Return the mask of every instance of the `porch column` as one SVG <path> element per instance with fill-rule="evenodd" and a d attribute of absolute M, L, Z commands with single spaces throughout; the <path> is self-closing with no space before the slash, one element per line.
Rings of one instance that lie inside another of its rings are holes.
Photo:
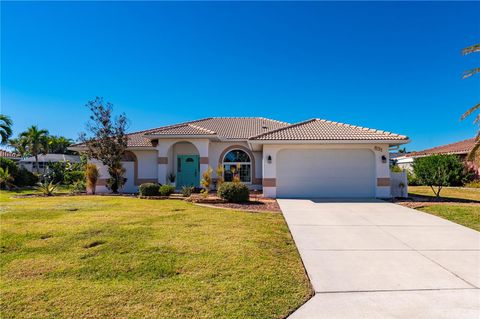
<path fill-rule="evenodd" d="M 376 177 L 375 186 L 376 184 L 376 198 L 390 198 L 391 196 L 390 176 L 389 159 L 389 145 L 383 145 L 374 145 L 373 150 L 375 155 Z"/>
<path fill-rule="evenodd" d="M 156 148 L 158 153 L 157 161 L 158 169 L 157 168 L 158 176 L 158 183 L 163 184 L 161 185 L 166 184 L 167 180 L 166 175 L 167 177 L 168 165 L 169 163 L 168 152 L 172 144 L 171 142 L 166 142 L 160 141 L 162 142 L 159 142 Z"/>
<path fill-rule="evenodd" d="M 263 155 L 262 164 L 262 178 L 263 176 L 262 183 L 263 193 L 264 197 L 272 198 L 276 198 L 276 157 L 278 150 L 278 146 L 265 144 L 263 147 L 262 157 Z M 269 157 L 271 159 L 269 162 Z"/>
<path fill-rule="evenodd" d="M 202 139 L 200 140 L 192 140 L 190 141 L 197 149 L 199 153 L 200 161 L 200 180 L 202 179 L 203 173 L 207 171 L 209 166 L 210 166 L 209 159 L 209 140 L 207 139 Z"/>

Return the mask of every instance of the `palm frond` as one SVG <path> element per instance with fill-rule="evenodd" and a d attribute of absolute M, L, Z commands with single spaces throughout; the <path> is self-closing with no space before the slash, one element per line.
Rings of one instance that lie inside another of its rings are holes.
<path fill-rule="evenodd" d="M 480 44 L 476 44 L 465 48 L 462 50 L 462 54 L 465 55 L 476 52 L 480 51 Z"/>
<path fill-rule="evenodd" d="M 479 123 L 480 119 L 480 114 L 479 114 L 475 117 L 474 124 L 479 124 L 480 122 Z"/>
<path fill-rule="evenodd" d="M 465 79 L 470 77 L 478 73 L 480 73 L 480 68 L 475 68 L 465 71 L 462 77 L 462 79 Z"/>
<path fill-rule="evenodd" d="M 470 161 L 474 161 L 479 158 L 480 153 L 479 155 L 480 144 L 480 140 L 477 135 L 477 137 L 475 143 L 473 147 L 470 151 L 467 157 L 468 160 Z"/>
<path fill-rule="evenodd" d="M 468 110 L 461 116 L 461 120 L 463 120 L 471 114 L 479 109 L 480 109 L 480 103 L 472 107 Z"/>

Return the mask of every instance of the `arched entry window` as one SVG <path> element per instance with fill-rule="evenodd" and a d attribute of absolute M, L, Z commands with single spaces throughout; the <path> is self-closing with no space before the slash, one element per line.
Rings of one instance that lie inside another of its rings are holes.
<path fill-rule="evenodd" d="M 247 183 L 251 183 L 251 160 L 249 156 L 246 152 L 242 150 L 237 149 L 229 152 L 224 156 L 223 160 L 224 176 L 224 180 L 227 182 L 233 181 L 234 176 L 238 176 L 241 182 Z"/>

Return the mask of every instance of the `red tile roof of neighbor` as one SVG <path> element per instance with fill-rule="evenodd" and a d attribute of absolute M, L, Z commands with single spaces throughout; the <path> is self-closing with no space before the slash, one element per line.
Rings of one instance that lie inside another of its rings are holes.
<path fill-rule="evenodd" d="M 307 140 L 370 140 L 407 141 L 408 137 L 401 135 L 383 131 L 329 121 L 318 119 L 314 119 L 294 124 L 258 117 L 218 117 L 214 118 L 208 118 L 167 126 L 136 132 L 128 134 L 128 147 L 153 147 L 151 140 L 144 135 L 153 137 L 190 136 L 213 136 L 228 140 Z"/>
<path fill-rule="evenodd" d="M 406 156 L 412 157 L 438 154 L 468 154 L 473 147 L 475 143 L 475 138 L 469 139 L 457 142 L 428 149 L 411 153 Z"/>
<path fill-rule="evenodd" d="M 0 149 L 0 157 L 11 158 L 18 158 L 19 156 L 17 154 L 4 150 Z"/>

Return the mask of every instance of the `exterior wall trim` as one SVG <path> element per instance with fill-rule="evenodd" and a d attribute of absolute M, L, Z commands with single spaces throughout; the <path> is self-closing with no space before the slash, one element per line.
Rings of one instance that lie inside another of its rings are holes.
<path fill-rule="evenodd" d="M 262 185 L 265 187 L 276 187 L 276 178 L 263 178 Z"/>
<path fill-rule="evenodd" d="M 168 157 L 158 157 L 157 160 L 157 164 L 168 164 Z"/>
<path fill-rule="evenodd" d="M 377 178 L 377 186 L 383 187 L 384 186 L 390 186 L 390 178 Z"/>

